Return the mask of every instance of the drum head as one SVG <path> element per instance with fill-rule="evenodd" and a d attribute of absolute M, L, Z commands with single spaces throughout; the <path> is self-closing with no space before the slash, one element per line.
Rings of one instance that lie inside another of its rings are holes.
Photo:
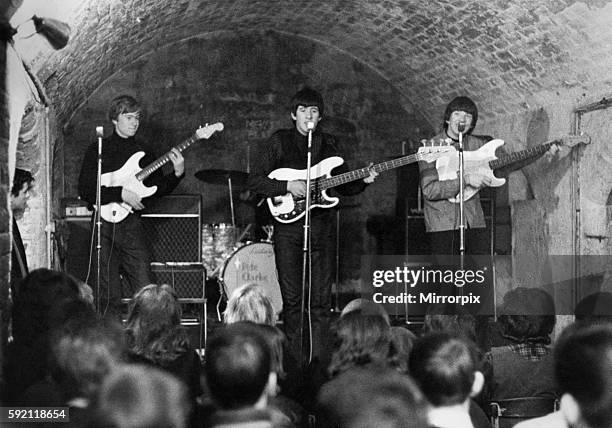
<path fill-rule="evenodd" d="M 277 315 L 282 311 L 282 298 L 276 270 L 275 258 L 272 244 L 260 242 L 246 245 L 236 250 L 225 263 L 221 276 L 227 297 L 231 296 L 234 290 L 244 285 L 251 283 L 257 284 L 261 286 L 265 294 L 271 302 L 274 309 Z"/>

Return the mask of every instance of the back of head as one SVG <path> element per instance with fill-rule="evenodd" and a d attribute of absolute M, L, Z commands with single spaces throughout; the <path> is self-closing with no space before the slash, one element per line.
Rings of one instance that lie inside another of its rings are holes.
<path fill-rule="evenodd" d="M 468 134 L 475 128 L 478 118 L 478 110 L 476 105 L 473 100 L 466 96 L 458 96 L 451 101 L 447 106 L 444 113 L 443 122 L 443 127 L 446 131 L 448 125 L 447 122 L 450 118 L 451 114 L 455 111 L 463 111 L 472 115 L 472 121 L 471 128 L 465 131 L 466 134 Z"/>
<path fill-rule="evenodd" d="M 477 369 L 478 359 L 475 347 L 465 340 L 445 333 L 432 333 L 417 340 L 410 355 L 409 364 L 410 373 L 429 401 L 434 406 L 448 406 L 462 403 L 470 397 Z"/>
<path fill-rule="evenodd" d="M 95 394 L 104 379 L 121 360 L 125 349 L 123 337 L 123 332 L 118 325 L 106 324 L 95 316 L 93 312 L 86 316 L 87 309 L 84 310 L 65 322 L 52 333 L 50 361 L 50 371 L 53 378 L 61 387 L 66 399 L 71 399 L 76 397 L 89 398 Z"/>
<path fill-rule="evenodd" d="M 476 318 L 460 305 L 438 304 L 428 305 L 424 321 L 423 329 L 423 333 L 443 332 L 448 334 L 462 336 L 471 341 L 476 341 Z"/>
<path fill-rule="evenodd" d="M 141 112 L 141 107 L 137 100 L 131 96 L 127 95 L 121 95 L 114 98 L 111 102 L 108 113 L 109 120 L 113 121 L 117 119 L 120 114 L 128 113 Z"/>
<path fill-rule="evenodd" d="M 554 302 L 551 296 L 545 290 L 538 288 L 517 287 L 505 294 L 500 312 L 499 321 L 501 326 L 503 336 L 518 343 L 550 343 L 550 335 L 554 327 L 556 319 Z"/>
<path fill-rule="evenodd" d="M 591 324 L 577 323 L 565 329 L 556 344 L 555 351 L 555 376 L 562 393 L 569 393 L 578 402 L 581 412 L 582 419 L 592 428 L 612 428 L 612 324 Z"/>
<path fill-rule="evenodd" d="M 243 321 L 247 321 L 274 326 L 276 322 L 276 315 L 271 303 L 259 285 L 255 284 L 246 284 L 233 292 L 228 301 L 226 309 L 224 313 L 224 322 L 227 324 Z"/>
<path fill-rule="evenodd" d="M 179 428 L 186 426 L 189 407 L 189 402 L 184 385 L 172 376 L 162 371 L 149 366 L 129 365 L 115 370 L 103 383 L 98 395 L 95 406 L 94 426 L 109 428 L 164 428 L 168 427 Z"/>
<path fill-rule="evenodd" d="M 26 342 L 31 343 L 48 332 L 50 311 L 62 301 L 79 298 L 80 293 L 78 285 L 72 277 L 61 272 L 42 268 L 31 271 L 21 282 L 14 297 L 13 320 L 13 334 L 15 341 L 21 343 Z"/>
<path fill-rule="evenodd" d="M 385 365 L 391 362 L 392 341 L 390 327 L 385 318 L 379 315 L 366 315 L 357 310 L 348 313 L 337 320 L 333 328 L 334 340 L 334 350 L 328 370 L 330 375 L 334 376 L 347 369 L 354 366 L 361 366 L 373 363 Z"/>
<path fill-rule="evenodd" d="M 610 292 L 601 291 L 586 296 L 578 302 L 574 311 L 576 320 L 586 322 L 596 323 L 601 322 L 612 322 L 612 293 Z"/>
<path fill-rule="evenodd" d="M 182 312 L 175 290 L 168 284 L 151 284 L 144 287 L 135 294 L 129 310 L 126 328 L 131 351 L 155 362 L 163 364 L 176 358 L 189 348 L 189 343 L 186 334 L 180 325 Z"/>
<path fill-rule="evenodd" d="M 387 427 L 392 428 L 426 428 L 425 401 L 421 393 L 410 377 L 392 370 L 380 368 L 356 368 L 348 369 L 322 388 L 318 397 L 319 406 L 324 417 L 329 421 L 343 428 Z"/>
<path fill-rule="evenodd" d="M 319 110 L 320 116 L 323 116 L 324 110 L 324 104 L 322 95 L 317 91 L 311 88 L 305 87 L 299 91 L 292 97 L 291 102 L 291 113 L 295 114 L 299 106 L 309 107 L 310 106 L 316 106 Z"/>
<path fill-rule="evenodd" d="M 257 403 L 266 388 L 271 371 L 271 359 L 270 352 L 266 343 L 260 335 L 254 333 L 251 328 L 239 324 L 231 324 L 219 329 L 207 343 L 206 350 L 205 372 L 207 383 L 214 401 L 223 409 L 235 409 L 251 407 Z"/>
<path fill-rule="evenodd" d="M 347 314 L 352 312 L 357 311 L 365 315 L 378 315 L 383 317 L 389 325 L 391 324 L 389 316 L 384 307 L 380 304 L 376 303 L 371 300 L 363 298 L 356 298 L 348 303 L 343 309 L 341 313 L 341 317 Z"/>
<path fill-rule="evenodd" d="M 24 187 L 24 184 L 27 184 L 29 189 L 30 188 L 34 179 L 33 175 L 29 171 L 17 168 L 15 170 L 12 187 L 11 188 L 11 194 L 14 196 L 18 196 L 20 192 Z"/>

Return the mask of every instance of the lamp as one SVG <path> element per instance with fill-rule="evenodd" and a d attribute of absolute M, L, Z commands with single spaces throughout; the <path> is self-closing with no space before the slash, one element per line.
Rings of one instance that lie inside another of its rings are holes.
<path fill-rule="evenodd" d="M 39 33 L 44 36 L 55 50 L 59 50 L 66 46 L 69 40 L 70 28 L 66 23 L 50 18 L 41 18 L 34 15 L 32 18 L 37 33 Z"/>
<path fill-rule="evenodd" d="M 65 23 L 55 19 L 47 18 L 41 18 L 35 15 L 30 19 L 33 21 L 35 32 L 19 39 L 26 39 L 38 33 L 45 37 L 54 49 L 57 50 L 62 49 L 68 43 L 70 31 L 70 27 Z M 30 20 L 27 21 L 14 28 L 6 21 L 0 19 L 0 39 L 9 42 L 13 41 L 13 37 L 18 31 L 21 26 Z"/>

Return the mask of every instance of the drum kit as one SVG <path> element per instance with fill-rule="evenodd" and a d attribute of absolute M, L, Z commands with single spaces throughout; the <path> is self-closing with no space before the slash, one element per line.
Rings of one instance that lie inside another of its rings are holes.
<path fill-rule="evenodd" d="M 231 223 L 202 224 L 202 261 L 208 273 L 209 277 L 216 278 L 224 294 L 229 298 L 236 289 L 248 283 L 254 283 L 260 285 L 265 295 L 269 298 L 276 313 L 280 313 L 282 309 L 282 300 L 276 271 L 275 258 L 272 243 L 273 226 L 269 225 L 260 226 L 267 236 L 258 242 L 244 240 L 252 225 L 242 228 L 236 225 L 235 217 L 233 192 L 235 188 L 245 189 L 247 183 L 248 173 L 234 170 L 206 169 L 195 173 L 196 178 L 206 183 L 217 185 L 227 185 L 229 194 L 231 218 Z M 219 313 L 220 300 L 216 306 Z"/>

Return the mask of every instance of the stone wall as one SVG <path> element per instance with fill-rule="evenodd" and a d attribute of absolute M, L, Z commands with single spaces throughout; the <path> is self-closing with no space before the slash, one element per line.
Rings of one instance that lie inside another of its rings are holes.
<path fill-rule="evenodd" d="M 107 78 L 81 106 L 75 108 L 71 118 L 63 127 L 63 160 L 56 159 L 64 186 L 64 196 L 76 196 L 79 170 L 86 146 L 95 142 L 95 127 L 104 124 L 106 136 L 113 131 L 107 117 L 108 102 L 115 96 L 123 93 L 132 94 L 142 102 L 146 111 L 139 133 L 142 139 L 149 142 L 156 153 L 162 154 L 192 134 L 199 125 L 221 121 L 226 125 L 224 131 L 196 144 L 185 152 L 187 175 L 175 193 L 194 193 L 203 195 L 203 223 L 231 223 L 229 200 L 227 186 L 201 182 L 193 174 L 201 169 L 249 170 L 251 152 L 257 143 L 268 138 L 275 129 L 292 126 L 289 105 L 290 96 L 304 84 L 322 91 L 325 101 L 325 112 L 321 127 L 336 136 L 352 170 L 402 154 L 402 139 L 429 136 L 433 131 L 418 111 L 404 109 L 400 94 L 381 76 L 346 53 L 311 40 L 272 32 L 257 32 L 240 35 L 225 33 L 210 37 L 195 38 L 164 46 L 146 54 Z M 361 195 L 343 199 L 341 232 L 343 277 L 359 276 L 360 255 L 373 251 L 366 229 L 367 220 L 374 215 L 394 215 L 397 182 L 395 173 L 385 173 Z M 237 223 L 244 225 L 255 220 L 253 206 L 242 203 L 235 197 Z M 237 196 L 242 189 L 238 186 L 233 192 Z M 61 182 L 56 172 L 54 182 Z"/>

